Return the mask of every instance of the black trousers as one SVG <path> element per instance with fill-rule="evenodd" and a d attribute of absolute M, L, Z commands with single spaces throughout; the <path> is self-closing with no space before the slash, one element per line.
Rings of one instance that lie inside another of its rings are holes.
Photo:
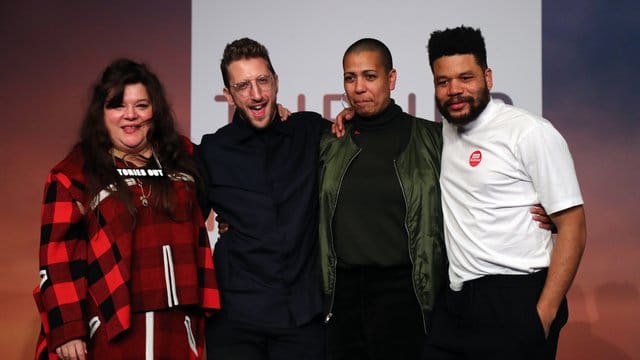
<path fill-rule="evenodd" d="M 283 328 L 263 326 L 238 322 L 228 318 L 223 312 L 207 320 L 206 325 L 206 348 L 207 358 L 213 360 L 325 360 L 326 334 L 326 328 L 321 314 L 309 323 L 298 327 Z"/>
<path fill-rule="evenodd" d="M 529 275 L 493 275 L 466 282 L 461 291 L 455 292 L 449 289 L 442 295 L 435 307 L 432 324 L 424 354 L 424 360 L 465 359 L 507 359 L 511 360 L 526 359 L 555 359 L 559 333 L 562 327 L 566 324 L 568 317 L 568 308 L 565 298 L 550 329 L 549 336 L 545 339 L 543 327 L 537 312 L 536 305 L 545 282 L 547 270 Z"/>
<path fill-rule="evenodd" d="M 420 359 L 425 336 L 422 314 L 411 281 L 411 267 L 406 266 L 390 268 L 374 267 L 360 267 L 353 269 L 337 269 L 336 288 L 331 318 L 328 323 L 328 359 L 333 360 L 401 359 L 406 360 Z"/>

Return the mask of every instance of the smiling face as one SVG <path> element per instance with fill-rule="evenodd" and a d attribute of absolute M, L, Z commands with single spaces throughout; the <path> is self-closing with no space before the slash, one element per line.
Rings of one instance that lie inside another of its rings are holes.
<path fill-rule="evenodd" d="M 433 72 L 436 103 L 439 110 L 445 119 L 456 126 L 463 126 L 475 120 L 485 108 L 490 99 L 490 90 L 492 86 L 492 74 L 489 68 L 484 70 L 476 61 L 474 56 L 470 54 L 443 56 L 433 62 Z"/>
<path fill-rule="evenodd" d="M 276 98 L 278 87 L 278 81 L 277 76 L 270 71 L 266 60 L 262 58 L 250 58 L 237 60 L 230 63 L 227 68 L 227 72 L 229 81 L 229 87 L 224 89 L 224 94 L 230 104 L 235 105 L 240 112 L 243 118 L 249 121 L 252 126 L 259 129 L 267 127 L 274 118 L 276 110 Z"/>
<path fill-rule="evenodd" d="M 390 104 L 391 98 L 391 91 L 395 88 L 396 76 L 396 71 L 393 69 L 386 71 L 382 62 L 381 57 L 377 51 L 360 51 L 358 52 L 351 52 L 346 55 L 343 62 L 344 78 L 344 90 L 351 105 L 360 116 L 367 117 L 376 115 L 380 113 Z"/>
<path fill-rule="evenodd" d="M 148 133 L 152 125 L 153 108 L 145 86 L 139 83 L 125 86 L 122 97 L 121 102 L 115 101 L 111 98 L 108 98 L 104 107 L 104 119 L 113 147 L 117 150 L 125 153 L 136 154 L 151 150 L 147 138 Z"/>

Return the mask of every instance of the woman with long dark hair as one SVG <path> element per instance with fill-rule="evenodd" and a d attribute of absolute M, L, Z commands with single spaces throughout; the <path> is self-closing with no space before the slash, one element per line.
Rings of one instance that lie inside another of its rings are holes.
<path fill-rule="evenodd" d="M 197 199 L 197 169 L 191 154 L 193 145 L 176 131 L 174 116 L 157 76 L 146 66 L 127 59 L 119 59 L 109 65 L 93 88 L 92 97 L 81 128 L 80 140 L 64 160 L 54 167 L 48 176 L 43 200 L 40 254 L 40 284 L 34 294 L 43 320 L 42 332 L 37 351 L 37 358 L 90 359 L 148 359 L 165 358 L 185 359 L 201 357 L 203 348 L 203 315 L 220 307 L 207 232 Z"/>

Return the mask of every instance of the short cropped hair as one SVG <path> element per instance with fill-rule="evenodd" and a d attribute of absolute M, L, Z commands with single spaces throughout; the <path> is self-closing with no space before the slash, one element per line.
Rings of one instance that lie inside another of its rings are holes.
<path fill-rule="evenodd" d="M 366 51 L 372 51 L 378 53 L 382 62 L 382 64 L 386 72 L 392 71 L 393 67 L 393 62 L 391 53 L 387 46 L 379 40 L 371 38 L 364 38 L 355 42 L 348 47 L 344 54 L 343 59 L 343 63 L 347 56 L 352 53 L 356 53 Z"/>
<path fill-rule="evenodd" d="M 242 38 L 227 44 L 223 52 L 223 55 L 220 66 L 224 84 L 227 89 L 230 85 L 229 82 L 228 67 L 232 62 L 244 59 L 261 58 L 265 60 L 271 73 L 275 76 L 276 74 L 269 57 L 268 51 L 264 45 L 250 38 Z"/>
<path fill-rule="evenodd" d="M 445 56 L 470 54 L 474 56 L 477 64 L 484 70 L 488 68 L 485 42 L 480 30 L 462 25 L 452 29 L 447 28 L 445 31 L 435 31 L 431 33 L 428 43 L 428 50 L 429 62 L 432 72 L 434 62 L 441 57 Z"/>

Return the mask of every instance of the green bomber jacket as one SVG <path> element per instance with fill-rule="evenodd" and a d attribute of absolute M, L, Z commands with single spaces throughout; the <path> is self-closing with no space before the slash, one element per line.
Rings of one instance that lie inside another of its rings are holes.
<path fill-rule="evenodd" d="M 433 308 L 436 297 L 447 281 L 447 262 L 443 234 L 443 221 L 439 180 L 442 145 L 441 124 L 414 117 L 404 112 L 401 116 L 409 117 L 411 122 L 411 133 L 407 146 L 393 163 L 402 189 L 406 206 L 405 226 L 408 237 L 408 250 L 412 265 L 412 280 L 417 299 L 422 310 L 425 329 L 427 329 L 426 319 Z M 347 135 L 339 139 L 329 132 L 323 136 L 320 146 L 320 161 L 319 182 L 320 206 L 319 229 L 320 251 L 323 281 L 323 290 L 326 298 L 325 313 L 327 322 L 332 315 L 333 295 L 335 287 L 337 259 L 333 244 L 332 223 L 343 178 L 351 162 L 361 151 L 350 135 L 350 124 L 346 124 Z"/>

